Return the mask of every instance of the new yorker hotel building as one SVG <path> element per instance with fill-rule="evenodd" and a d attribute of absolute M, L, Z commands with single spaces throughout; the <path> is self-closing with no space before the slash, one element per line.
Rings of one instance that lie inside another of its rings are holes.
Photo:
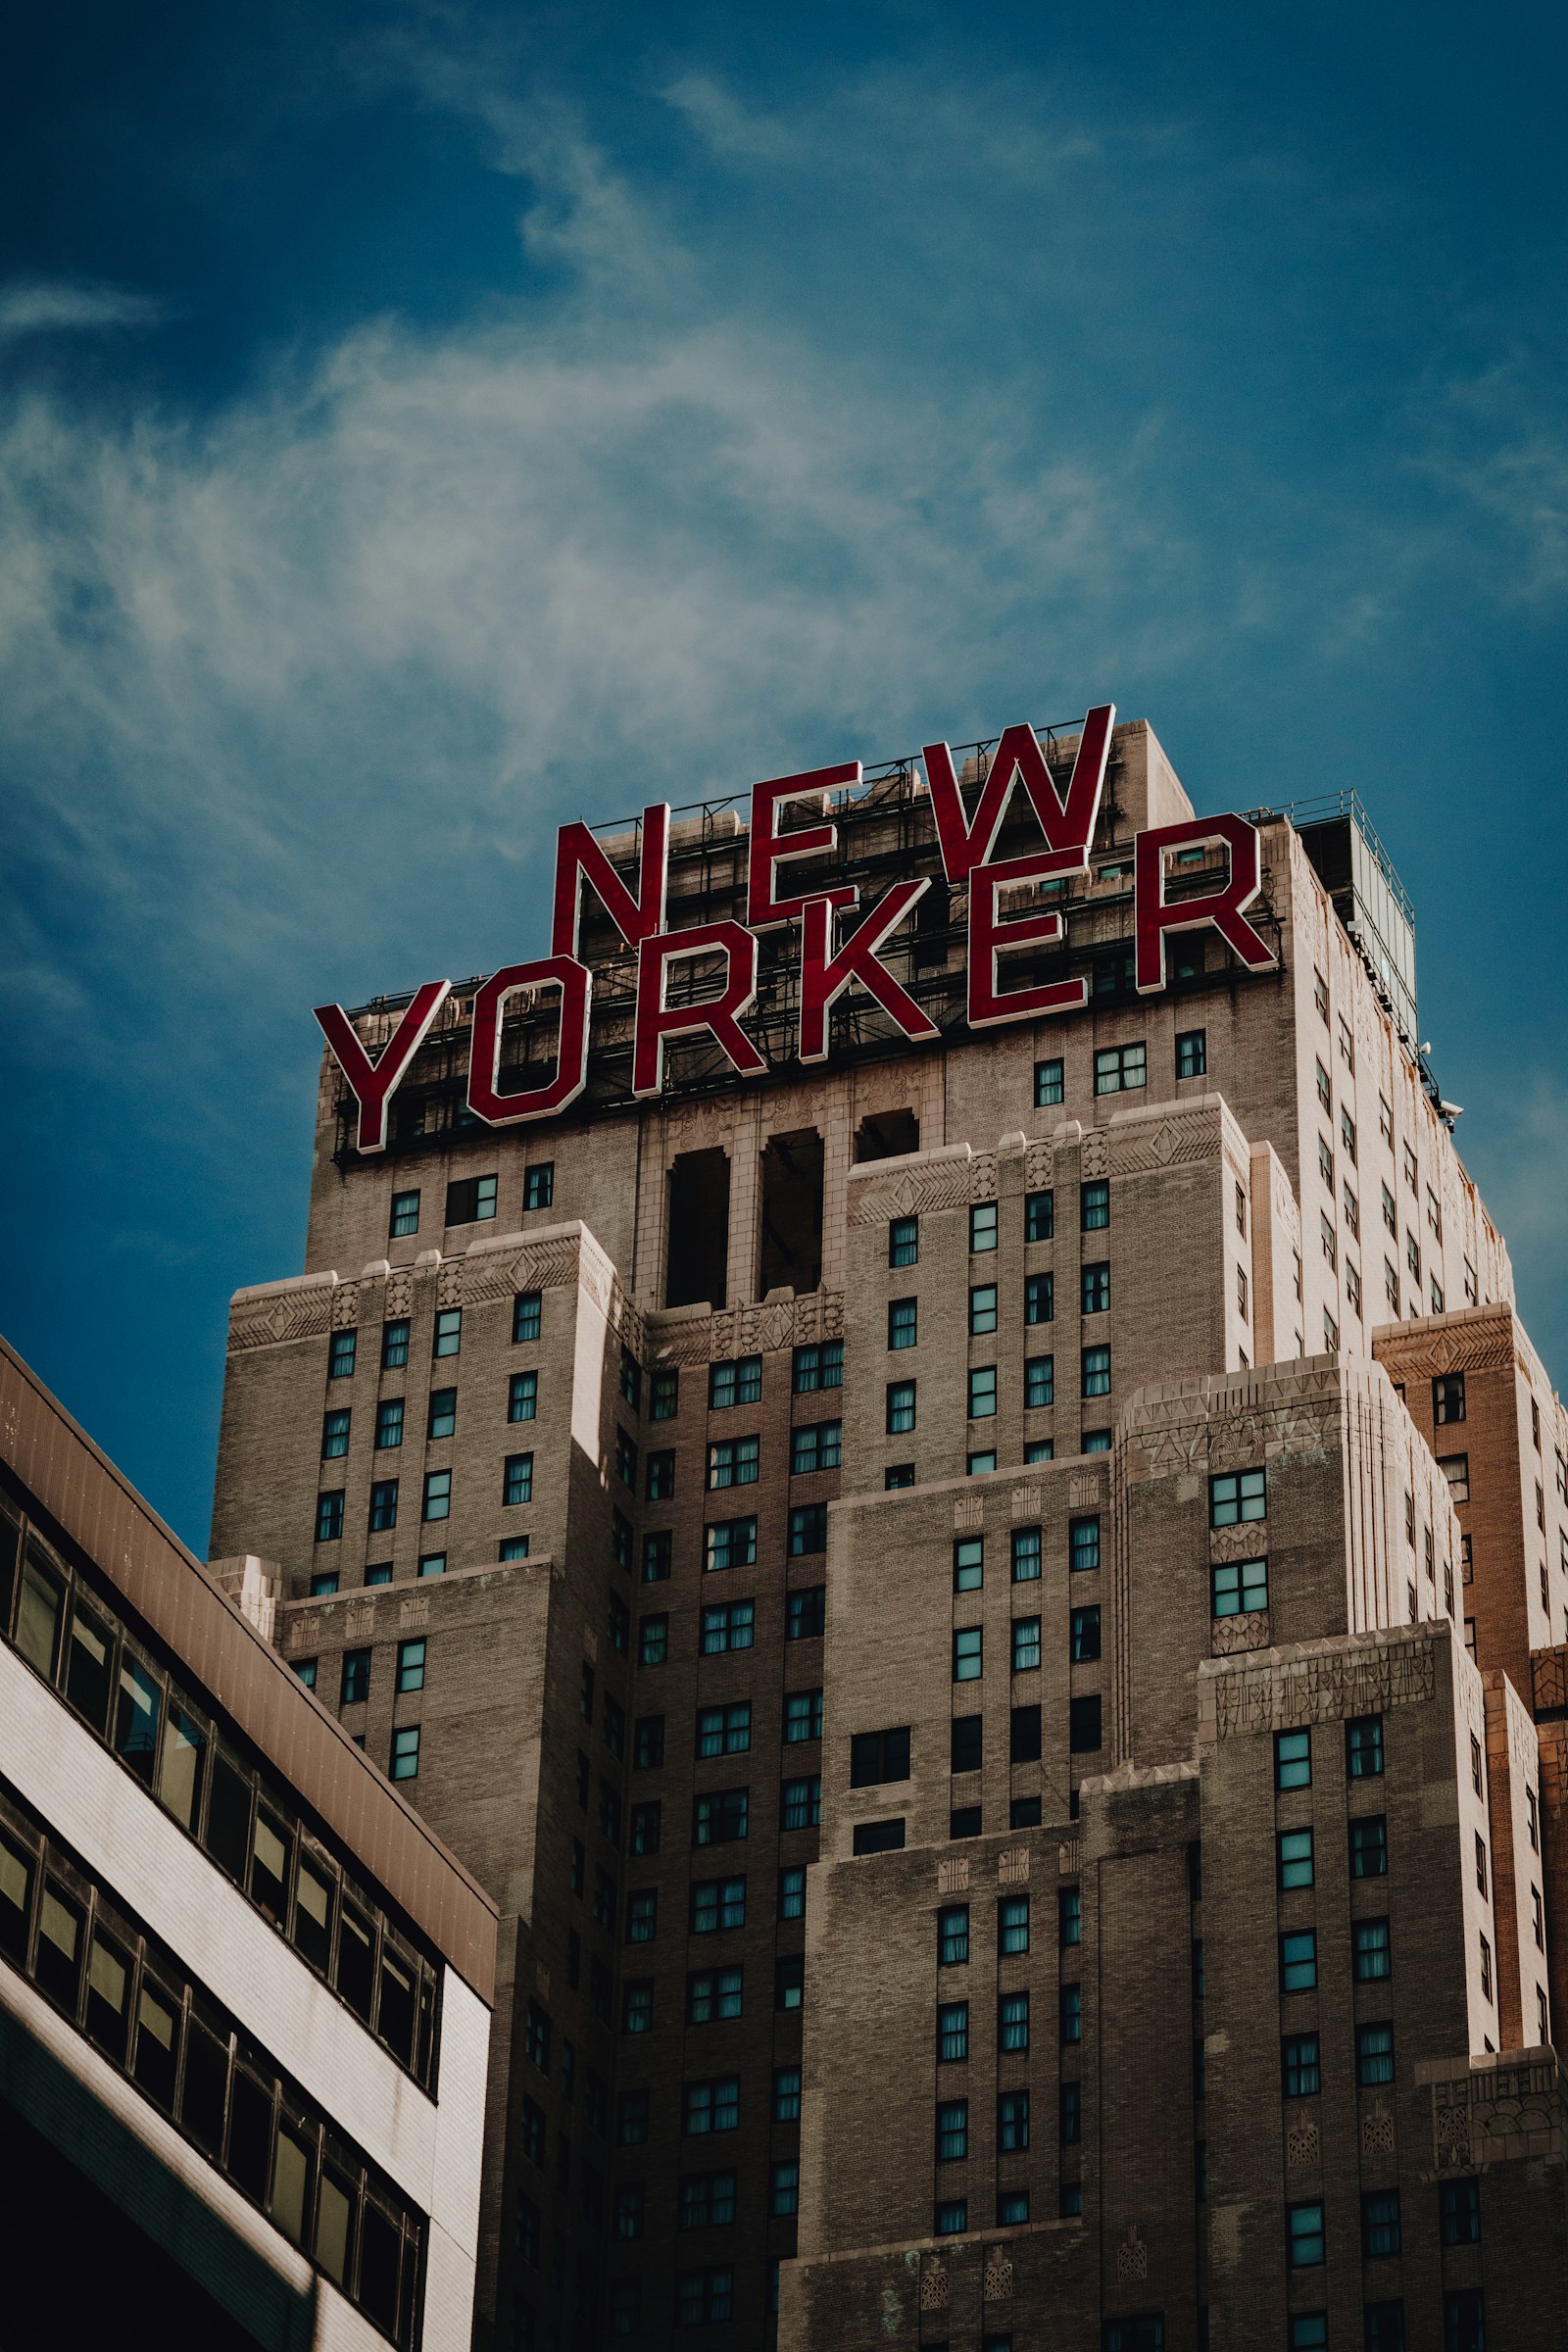
<path fill-rule="evenodd" d="M 276 1563 L 283 1656 L 491 1894 L 502 1914 L 479 2229 L 477 2339 L 487 2344 L 1145 2352 L 1148 2347 L 1563 2347 L 1566 2123 L 1554 2039 L 1568 1884 L 1568 1431 L 1513 1307 L 1512 1277 L 1417 1047 L 1412 912 L 1357 805 L 1199 819 L 1151 730 L 1097 712 L 1072 731 L 1014 729 L 969 756 L 832 771 L 608 836 L 564 835 L 550 959 L 321 1019 L 326 1027 L 306 1270 L 234 1298 L 213 1548 Z"/>

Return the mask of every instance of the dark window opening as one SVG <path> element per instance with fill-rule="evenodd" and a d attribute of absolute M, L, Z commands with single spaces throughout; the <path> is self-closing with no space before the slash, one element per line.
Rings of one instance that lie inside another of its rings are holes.
<path fill-rule="evenodd" d="M 862 1121 L 856 1134 L 854 1157 L 858 1164 L 916 1152 L 919 1149 L 919 1120 L 910 1109 L 899 1109 L 868 1117 Z"/>
<path fill-rule="evenodd" d="M 724 1151 L 712 1149 L 677 1156 L 668 1175 L 668 1217 L 664 1304 L 667 1308 L 704 1302 L 717 1309 L 726 1304 L 730 1190 L 730 1163 Z"/>
<path fill-rule="evenodd" d="M 820 1135 L 813 1129 L 771 1138 L 761 1156 L 762 1191 L 760 1286 L 761 1294 L 788 1287 L 803 1295 L 816 1290 L 820 1284 L 823 1214 L 824 1150 Z"/>

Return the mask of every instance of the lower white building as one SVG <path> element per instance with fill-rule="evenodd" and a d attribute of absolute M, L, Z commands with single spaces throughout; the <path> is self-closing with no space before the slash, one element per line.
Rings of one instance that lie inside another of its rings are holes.
<path fill-rule="evenodd" d="M 266 1576 L 238 1573 L 232 1599 L 172 1536 L 8 1348 L 0 1343 L 0 2122 L 7 2150 L 11 2292 L 69 2342 L 100 2322 L 125 2342 L 168 2340 L 198 2325 L 208 2345 L 466 2348 L 471 2338 L 485 2085 L 496 1948 L 495 1907 L 271 1647 Z M 416 1639 L 401 1661 L 410 1682 L 423 1669 Z"/>

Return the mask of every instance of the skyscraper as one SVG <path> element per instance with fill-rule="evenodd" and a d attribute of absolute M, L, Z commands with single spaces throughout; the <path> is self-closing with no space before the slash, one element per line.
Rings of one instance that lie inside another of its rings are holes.
<path fill-rule="evenodd" d="M 212 1543 L 278 1564 L 282 1651 L 497 1900 L 503 1927 L 484 2152 L 478 2340 L 520 2348 L 618 2341 L 846 2352 L 894 2340 L 973 2352 L 1076 2347 L 1563 2344 L 1565 2109 L 1557 2060 L 1568 1558 L 1568 1427 L 1515 1314 L 1508 1254 L 1463 1168 L 1418 1036 L 1413 910 L 1358 802 L 1199 819 L 1150 729 L 1096 711 L 1080 726 L 806 778 L 563 847 L 551 958 L 326 1015 L 306 1269 L 235 1297 Z"/>

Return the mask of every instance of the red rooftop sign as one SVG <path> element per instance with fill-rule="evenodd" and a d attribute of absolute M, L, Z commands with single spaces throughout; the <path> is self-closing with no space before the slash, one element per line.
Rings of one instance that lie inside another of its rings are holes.
<path fill-rule="evenodd" d="M 666 930 L 670 807 L 657 803 L 644 810 L 635 889 L 617 872 L 585 823 L 572 822 L 558 832 L 551 955 L 495 971 L 474 995 L 467 1089 L 468 1108 L 493 1127 L 552 1117 L 580 1096 L 587 1082 L 593 973 L 577 953 L 585 884 L 638 960 L 631 1093 L 644 1100 L 663 1091 L 665 1045 L 705 1034 L 744 1079 L 763 1077 L 768 1066 L 742 1022 L 756 996 L 760 931 L 800 924 L 799 1059 L 811 1064 L 828 1058 L 831 1007 L 851 988 L 865 990 L 912 1044 L 932 1043 L 940 1031 L 881 959 L 880 952 L 931 884 L 928 875 L 896 882 L 863 913 L 855 884 L 813 881 L 809 864 L 837 849 L 837 826 L 830 820 L 780 831 L 788 804 L 860 785 L 861 765 L 853 761 L 757 784 L 751 796 L 747 918 Z M 1003 732 L 970 818 L 947 742 L 924 747 L 924 770 L 946 880 L 968 891 L 967 1024 L 976 1029 L 1081 1009 L 1088 998 L 1083 976 L 1005 987 L 999 958 L 1061 943 L 1064 919 L 1055 907 L 1003 915 L 1003 892 L 1087 871 L 1116 712 L 1110 704 L 1088 711 L 1065 794 L 1059 793 L 1032 726 L 1016 723 Z M 1135 985 L 1141 995 L 1164 990 L 1167 935 L 1213 927 L 1248 970 L 1272 968 L 1277 956 L 1246 916 L 1261 888 L 1257 830 L 1232 813 L 1140 831 L 1134 844 Z M 385 1149 L 389 1105 L 451 989 L 447 979 L 420 986 L 373 1064 L 342 1007 L 318 1006 L 315 1013 L 359 1106 L 355 1146 L 364 1154 Z M 560 990 L 559 1041 L 554 1077 L 529 1091 L 500 1090 L 502 1018 L 513 995 L 547 988 Z M 1217 890 L 1166 904 L 1167 878 L 1176 853 L 1219 845 L 1228 852 L 1229 875 Z M 996 862 L 990 857 L 1014 789 L 1020 784 L 1040 824 L 1043 848 Z M 700 1004 L 669 1004 L 670 974 L 697 956 L 721 959 L 722 984 Z"/>

